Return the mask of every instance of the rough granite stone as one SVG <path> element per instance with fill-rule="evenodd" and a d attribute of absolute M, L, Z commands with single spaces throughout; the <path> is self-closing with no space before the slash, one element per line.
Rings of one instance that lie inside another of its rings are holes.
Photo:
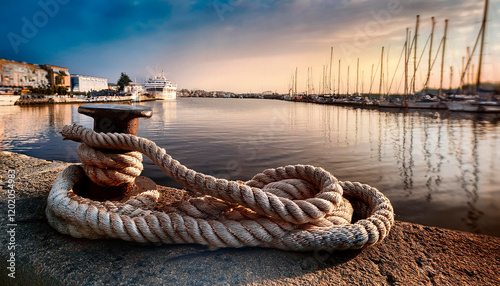
<path fill-rule="evenodd" d="M 0 185 L 3 189 L 0 193 L 0 239 L 0 285 L 160 285 L 164 284 L 197 285 L 209 284 L 216 285 L 250 284 L 283 285 L 500 285 L 500 238 L 443 229 L 398 221 L 387 238 L 380 244 L 362 250 L 334 252 L 289 252 L 275 249 L 253 248 L 210 250 L 206 247 L 197 245 L 145 245 L 115 240 L 99 240 L 77 239 L 58 233 L 48 225 L 44 215 L 46 197 L 57 174 L 69 164 L 61 162 L 51 162 L 13 153 L 0 151 Z M 16 169 L 16 267 L 15 280 L 7 276 L 8 243 L 7 226 L 7 173 L 9 169 Z"/>

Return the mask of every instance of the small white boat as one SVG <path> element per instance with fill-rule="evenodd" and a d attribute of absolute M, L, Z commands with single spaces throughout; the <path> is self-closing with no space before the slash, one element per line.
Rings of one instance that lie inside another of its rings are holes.
<path fill-rule="evenodd" d="M 132 101 L 136 101 L 136 102 L 140 101 L 140 97 L 144 92 L 143 86 L 139 84 L 135 83 L 130 83 L 129 86 L 126 87 L 126 92 L 130 94 L 132 99 Z"/>

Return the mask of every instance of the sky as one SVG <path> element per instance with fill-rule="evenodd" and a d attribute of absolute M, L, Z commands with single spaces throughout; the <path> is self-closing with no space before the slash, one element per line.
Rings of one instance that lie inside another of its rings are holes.
<path fill-rule="evenodd" d="M 436 20 L 432 54 L 433 59 L 438 55 L 431 72 L 430 86 L 439 86 L 441 62 L 441 54 L 438 48 L 443 36 L 445 19 L 449 19 L 444 66 L 443 87 L 450 86 L 450 67 L 452 67 L 451 86 L 458 86 L 467 46 L 473 47 L 480 28 L 484 4 L 483 0 L 288 0 L 217 0 L 199 1 L 187 0 L 159 1 L 89 0 L 85 1 L 67 0 L 0 0 L 0 58 L 39 64 L 51 64 L 69 68 L 70 73 L 105 77 L 110 82 L 116 82 L 121 72 L 125 72 L 134 80 L 141 82 L 162 70 L 179 88 L 232 91 L 237 93 L 271 91 L 287 93 L 291 85 L 291 78 L 297 68 L 297 89 L 304 92 L 309 78 L 310 88 L 319 91 L 325 65 L 327 82 L 337 91 L 340 59 L 340 92 L 346 92 L 349 66 L 349 90 L 378 92 L 379 87 L 381 50 L 384 45 L 383 76 L 383 91 L 402 92 L 404 63 L 397 65 L 405 42 L 407 27 L 414 36 L 416 15 L 421 15 L 417 43 L 417 56 L 416 89 L 422 88 L 427 75 L 429 42 L 432 15 Z M 500 0 L 490 0 L 481 81 L 500 81 Z M 479 45 L 470 63 L 477 69 Z M 331 46 L 333 50 L 332 77 L 329 68 Z M 413 53 L 409 69 L 413 76 Z M 358 81 L 356 64 L 358 58 L 360 63 Z M 308 68 L 313 70 L 308 77 Z"/>

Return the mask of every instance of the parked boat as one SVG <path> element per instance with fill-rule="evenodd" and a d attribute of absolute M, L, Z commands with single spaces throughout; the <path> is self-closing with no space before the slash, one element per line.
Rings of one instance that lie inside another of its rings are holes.
<path fill-rule="evenodd" d="M 378 104 L 379 104 L 379 107 L 390 108 L 401 108 L 405 107 L 405 106 L 404 102 L 400 101 L 390 100 L 380 100 Z"/>
<path fill-rule="evenodd" d="M 451 111 L 458 111 L 477 112 L 478 110 L 478 105 L 476 100 L 467 100 L 463 101 L 453 101 L 447 102 L 447 108 Z"/>
<path fill-rule="evenodd" d="M 172 83 L 171 81 L 166 78 L 162 71 L 161 75 L 149 79 L 144 85 L 144 87 L 147 93 L 152 96 L 156 99 L 165 100 L 169 100 L 177 98 L 177 86 Z"/>
<path fill-rule="evenodd" d="M 486 112 L 491 113 L 500 112 L 500 103 L 497 101 L 486 101 L 484 102 L 478 102 L 478 111 L 482 112 Z"/>
<path fill-rule="evenodd" d="M 447 107 L 446 103 L 443 102 L 436 98 L 431 98 L 430 96 L 426 95 L 426 96 L 416 100 L 408 100 L 407 103 L 407 107 L 410 108 L 433 109 L 446 109 Z"/>
<path fill-rule="evenodd" d="M 144 92 L 143 86 L 134 82 L 135 83 L 130 83 L 125 89 L 126 93 L 131 95 L 132 99 L 132 101 L 140 101 L 140 97 Z"/>
<path fill-rule="evenodd" d="M 448 109 L 452 111 L 484 112 L 500 112 L 500 104 L 498 100 L 492 95 L 487 100 L 479 98 L 479 93 L 481 86 L 481 77 L 482 61 L 484 46 L 486 25 L 488 12 L 489 0 L 485 0 L 485 5 L 483 14 L 482 25 L 479 34 L 481 41 L 477 74 L 476 91 L 476 98 L 463 101 L 450 101 L 448 104 Z M 461 78 L 462 82 L 465 75 L 465 71 L 467 70 L 472 56 L 470 55 L 468 60 L 467 65 L 463 73 Z"/>

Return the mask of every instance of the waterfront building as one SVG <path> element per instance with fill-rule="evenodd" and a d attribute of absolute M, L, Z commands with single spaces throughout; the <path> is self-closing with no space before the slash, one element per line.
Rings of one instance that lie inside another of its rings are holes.
<path fill-rule="evenodd" d="M 74 92 L 83 92 L 98 91 L 108 89 L 108 83 L 106 78 L 95 77 L 91 76 L 79 75 L 71 75 L 71 91 Z"/>
<path fill-rule="evenodd" d="M 12 61 L 10 60 L 0 59 L 0 86 L 5 87 L 45 87 L 50 85 L 47 70 L 38 65 L 21 62 Z"/>
<path fill-rule="evenodd" d="M 51 65 L 44 65 L 40 66 L 43 68 L 47 71 L 50 85 L 53 86 L 64 86 L 69 90 L 71 87 L 71 82 L 70 78 L 71 76 L 68 69 L 67 68 Z"/>

